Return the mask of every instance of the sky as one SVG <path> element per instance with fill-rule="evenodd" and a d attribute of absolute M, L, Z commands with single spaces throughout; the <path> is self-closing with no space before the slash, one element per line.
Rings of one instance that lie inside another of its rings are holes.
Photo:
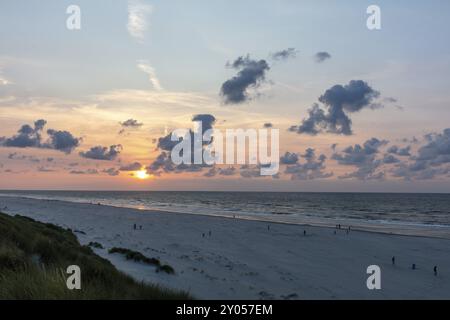
<path fill-rule="evenodd" d="M 122 0 L 112 1 L 0 0 L 0 189 L 125 190 L 357 191 L 374 192 L 450 192 L 450 44 L 448 40 L 450 17 L 450 1 L 314 1 L 274 0 L 242 1 Z M 166 138 L 177 128 L 192 129 L 195 118 L 217 130 L 270 128 L 279 130 L 280 170 L 276 176 L 260 176 L 258 165 L 174 166 L 168 155 L 172 149 Z M 380 7 L 381 30 L 370 30 L 366 24 L 370 4 Z M 65 12 L 71 4 L 80 8 L 80 29 L 69 30 L 66 23 L 72 13 Z"/>

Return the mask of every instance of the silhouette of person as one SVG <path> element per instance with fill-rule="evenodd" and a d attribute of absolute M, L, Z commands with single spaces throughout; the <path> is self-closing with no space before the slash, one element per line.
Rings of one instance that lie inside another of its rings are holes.
<path fill-rule="evenodd" d="M 412 270 L 415 270 L 416 268 L 416 264 L 412 264 Z"/>
<path fill-rule="evenodd" d="M 395 256 L 393 256 L 392 259 L 392 265 L 395 265 Z"/>
<path fill-rule="evenodd" d="M 434 266 L 433 271 L 434 269 L 434 275 L 437 276 L 437 266 Z"/>
<path fill-rule="evenodd" d="M 303 233 L 304 236 L 306 236 L 306 230 L 304 230 Z"/>
<path fill-rule="evenodd" d="M 133 226 L 135 231 L 137 228 L 136 224 L 133 224 L 135 225 Z"/>

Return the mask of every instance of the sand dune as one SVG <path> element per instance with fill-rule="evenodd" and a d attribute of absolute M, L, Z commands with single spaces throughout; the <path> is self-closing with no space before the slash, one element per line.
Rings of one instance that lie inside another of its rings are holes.
<path fill-rule="evenodd" d="M 80 241 L 85 244 L 93 241 L 101 243 L 106 249 L 94 249 L 98 254 L 109 259 L 120 269 L 136 278 L 174 288 L 187 290 L 197 298 L 214 299 L 376 299 L 405 298 L 409 299 L 426 298 L 450 299 L 450 240 L 413 236 L 404 236 L 370 232 L 337 230 L 336 235 L 334 228 L 294 225 L 195 215 L 149 211 L 76 203 L 8 197 L 0 197 L 0 210 L 10 214 L 20 214 L 76 230 Z M 170 264 L 176 271 L 175 275 L 158 273 L 150 266 L 124 260 L 123 256 L 107 254 L 107 249 L 114 246 L 129 248 L 160 259 L 164 263 Z M 381 268 L 382 290 L 368 290 L 366 286 L 366 267 L 376 264 Z M 391 265 L 391 256 L 396 256 L 396 266 Z M 438 276 L 433 275 L 434 265 L 438 265 Z M 414 262 L 417 267 L 416 271 L 410 268 Z M 133 224 L 139 227 L 134 231 Z"/>

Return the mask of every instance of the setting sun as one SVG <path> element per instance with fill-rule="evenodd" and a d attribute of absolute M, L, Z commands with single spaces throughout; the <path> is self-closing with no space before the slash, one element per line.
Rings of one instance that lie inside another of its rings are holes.
<path fill-rule="evenodd" d="M 140 171 L 136 171 L 134 175 L 136 177 L 139 179 L 145 180 L 143 179 L 147 179 L 151 176 L 145 171 L 147 170 L 138 170 Z"/>

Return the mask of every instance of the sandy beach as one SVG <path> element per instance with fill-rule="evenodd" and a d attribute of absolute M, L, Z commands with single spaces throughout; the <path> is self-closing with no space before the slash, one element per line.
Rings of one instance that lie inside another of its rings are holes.
<path fill-rule="evenodd" d="M 376 232 L 336 230 L 328 227 L 306 226 L 187 214 L 137 210 L 133 209 L 50 200 L 42 200 L 13 197 L 0 197 L 0 211 L 9 214 L 20 214 L 40 221 L 53 223 L 75 231 L 81 243 L 99 242 L 105 249 L 95 249 L 96 253 L 108 259 L 119 269 L 138 279 L 176 289 L 183 289 L 200 299 L 422 299 L 450 299 L 450 239 L 397 235 Z M 153 267 L 125 260 L 123 256 L 107 253 L 110 247 L 123 247 L 142 252 L 149 257 L 155 257 L 172 266 L 176 270 L 176 275 L 157 273 Z M 369 265 L 377 265 L 381 267 L 382 290 L 368 290 L 366 286 L 366 270 Z M 438 276 L 433 275 L 433 266 L 438 266 Z M 396 266 L 391 263 L 392 255 L 396 257 Z M 415 271 L 411 267 L 413 262 L 417 267 Z"/>

